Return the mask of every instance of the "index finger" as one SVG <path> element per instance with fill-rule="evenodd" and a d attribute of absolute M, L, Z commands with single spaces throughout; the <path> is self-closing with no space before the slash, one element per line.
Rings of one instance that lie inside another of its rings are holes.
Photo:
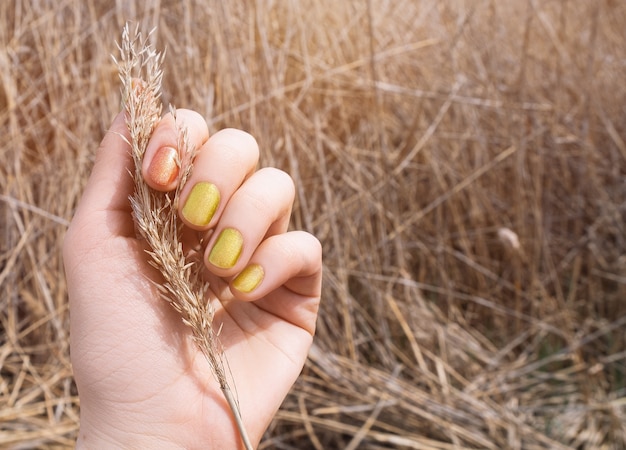
<path fill-rule="evenodd" d="M 179 148 L 180 134 L 183 129 L 187 130 L 189 141 L 192 147 L 199 149 L 209 138 L 208 126 L 204 118 L 197 112 L 185 109 L 177 109 L 174 116 L 171 112 L 164 116 L 156 126 L 149 141 L 142 163 L 142 173 L 147 184 L 152 188 L 159 191 L 170 191 L 176 188 L 178 171 L 178 160 L 183 157 L 181 153 L 183 149 Z"/>

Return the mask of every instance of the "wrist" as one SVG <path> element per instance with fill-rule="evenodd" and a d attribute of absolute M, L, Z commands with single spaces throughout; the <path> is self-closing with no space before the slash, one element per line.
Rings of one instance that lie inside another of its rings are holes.
<path fill-rule="evenodd" d="M 80 425 L 75 448 L 79 450 L 86 449 L 115 448 L 139 448 L 162 449 L 182 449 L 184 446 L 167 438 L 163 433 L 167 426 L 161 428 L 161 430 L 152 429 L 144 424 L 134 424 L 130 421 L 115 421 L 97 417 L 90 418 L 84 411 L 81 411 L 80 420 Z"/>
<path fill-rule="evenodd" d="M 217 420 L 210 425 L 202 419 L 203 423 L 183 422 L 174 418 L 165 419 L 155 423 L 153 418 L 145 417 L 141 418 L 132 414 L 128 416 L 120 413 L 111 415 L 100 411 L 96 414 L 92 414 L 81 406 L 80 425 L 75 447 L 79 450 L 86 449 L 118 448 L 147 449 L 163 449 L 172 450 L 193 448 L 220 449 L 244 449 L 234 423 L 229 422 L 229 427 Z M 213 433 L 206 433 L 211 425 Z"/>
<path fill-rule="evenodd" d="M 92 428 L 88 428 L 81 425 L 76 442 L 75 448 L 79 450 L 85 450 L 107 448 L 139 448 L 162 449 L 183 449 L 184 447 L 163 438 L 153 435 L 135 433 L 131 434 L 116 432 L 100 432 Z"/>

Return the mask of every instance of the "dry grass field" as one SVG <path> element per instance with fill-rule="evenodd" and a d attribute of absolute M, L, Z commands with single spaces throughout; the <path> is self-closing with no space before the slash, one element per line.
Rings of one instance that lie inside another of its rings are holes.
<path fill-rule="evenodd" d="M 204 113 L 212 132 L 226 126 L 243 128 L 258 137 L 263 164 L 284 168 L 296 179 L 298 194 L 292 223 L 319 236 L 325 250 L 325 286 L 317 337 L 307 365 L 260 446 L 269 449 L 619 449 L 626 446 L 626 3 L 619 0 L 261 0 L 256 2 L 196 0 L 13 0 L 0 2 L 0 448 L 72 448 L 78 425 L 79 400 L 73 385 L 68 346 L 68 311 L 60 248 L 65 231 L 91 167 L 95 149 L 120 106 L 119 81 L 112 59 L 124 24 L 130 19 L 146 31 L 156 26 L 153 44 L 166 50 L 163 100 Z"/>

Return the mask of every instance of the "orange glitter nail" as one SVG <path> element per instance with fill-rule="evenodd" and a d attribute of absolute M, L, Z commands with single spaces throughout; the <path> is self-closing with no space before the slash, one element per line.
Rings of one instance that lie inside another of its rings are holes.
<path fill-rule="evenodd" d="M 166 187 L 174 181 L 178 174 L 179 168 L 176 161 L 177 153 L 176 149 L 169 147 L 162 147 L 155 154 L 149 166 L 147 173 L 148 178 L 156 185 Z"/>

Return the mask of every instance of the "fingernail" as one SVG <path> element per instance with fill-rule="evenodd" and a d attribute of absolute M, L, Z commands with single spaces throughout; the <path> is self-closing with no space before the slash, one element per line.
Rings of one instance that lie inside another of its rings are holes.
<path fill-rule="evenodd" d="M 195 184 L 188 196 L 182 209 L 182 216 L 191 224 L 198 226 L 205 226 L 209 224 L 220 202 L 220 192 L 214 184 L 207 182 L 200 182 Z"/>
<path fill-rule="evenodd" d="M 242 250 L 243 244 L 243 238 L 241 234 L 238 230 L 230 228 L 226 228 L 219 235 L 209 255 L 208 259 L 210 263 L 217 267 L 225 269 L 232 268 L 237 262 Z"/>
<path fill-rule="evenodd" d="M 177 150 L 171 147 L 162 147 L 155 154 L 148 168 L 147 175 L 154 184 L 165 187 L 174 181 L 178 174 L 179 170 L 177 162 Z"/>
<path fill-rule="evenodd" d="M 234 288 L 241 292 L 248 293 L 252 291 L 260 284 L 264 277 L 264 271 L 262 266 L 258 264 L 251 264 L 244 269 L 233 281 Z"/>

